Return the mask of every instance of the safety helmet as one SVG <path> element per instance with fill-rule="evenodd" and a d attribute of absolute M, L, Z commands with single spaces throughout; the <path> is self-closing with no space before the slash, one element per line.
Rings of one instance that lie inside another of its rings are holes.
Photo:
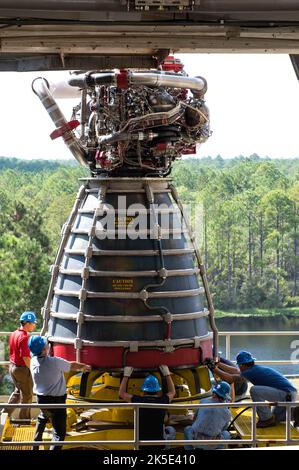
<path fill-rule="evenodd" d="M 231 388 L 229 384 L 225 381 L 220 381 L 217 385 L 213 387 L 212 391 L 220 397 L 224 399 L 228 399 L 230 396 L 230 392 Z"/>
<path fill-rule="evenodd" d="M 22 313 L 20 317 L 20 321 L 23 322 L 33 323 L 37 323 L 37 321 L 35 313 L 31 311 L 26 311 Z"/>
<path fill-rule="evenodd" d="M 241 351 L 237 354 L 236 359 L 237 364 L 247 364 L 255 361 L 257 359 L 255 358 L 254 358 L 250 352 L 246 351 Z"/>
<path fill-rule="evenodd" d="M 142 391 L 149 392 L 157 392 L 161 390 L 161 387 L 159 382 L 157 378 L 153 375 L 150 375 L 146 377 L 143 383 L 140 388 L 141 388 Z"/>
<path fill-rule="evenodd" d="M 39 355 L 47 344 L 47 340 L 45 337 L 37 335 L 31 335 L 28 341 L 28 346 L 30 350 L 33 355 Z"/>

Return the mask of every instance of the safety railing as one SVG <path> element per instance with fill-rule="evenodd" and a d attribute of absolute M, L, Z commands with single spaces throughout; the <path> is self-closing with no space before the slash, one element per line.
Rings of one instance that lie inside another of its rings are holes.
<path fill-rule="evenodd" d="M 239 336 L 247 337 L 272 336 L 293 336 L 291 337 L 298 336 L 299 339 L 299 331 L 228 331 L 219 331 L 218 335 L 225 338 L 225 358 L 231 360 L 231 338 Z M 295 360 L 291 359 L 287 360 L 276 360 L 270 359 L 272 360 L 259 360 L 255 363 L 264 364 L 282 365 L 293 364 L 299 364 L 299 360 Z"/>
<path fill-rule="evenodd" d="M 242 402 L 242 404 L 238 403 L 183 404 L 166 404 L 124 403 L 105 403 L 104 408 L 129 408 L 134 410 L 134 428 L 133 439 L 129 440 L 75 440 L 53 441 L 0 441 L 0 451 L 2 447 L 29 446 L 37 445 L 48 446 L 52 445 L 63 446 L 91 446 L 110 445 L 132 445 L 136 451 L 140 445 L 145 446 L 158 446 L 173 445 L 177 447 L 185 445 L 189 445 L 197 446 L 208 445 L 213 446 L 218 445 L 238 446 L 249 445 L 255 448 L 259 444 L 267 444 L 268 439 L 262 439 L 257 437 L 256 420 L 256 410 L 258 406 L 280 406 L 286 408 L 286 430 L 285 437 L 279 439 L 271 437 L 271 444 L 278 443 L 285 445 L 299 445 L 299 439 L 292 438 L 291 433 L 291 408 L 299 406 L 299 402 Z M 140 408 L 179 409 L 177 408 L 189 409 L 221 407 L 240 408 L 240 406 L 244 407 L 250 407 L 252 411 L 251 438 L 237 441 L 229 439 L 210 439 L 206 440 L 200 439 L 188 440 L 184 439 L 172 440 L 151 440 L 144 441 L 139 439 L 139 412 Z M 96 409 L 103 408 L 103 404 L 78 403 L 76 404 L 43 404 L 42 408 L 47 409 L 70 408 L 91 408 Z M 40 408 L 39 404 L 3 404 L 4 408 Z"/>

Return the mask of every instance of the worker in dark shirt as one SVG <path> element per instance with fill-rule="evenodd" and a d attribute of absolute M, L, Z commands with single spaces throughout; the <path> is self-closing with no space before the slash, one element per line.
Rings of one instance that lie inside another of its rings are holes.
<path fill-rule="evenodd" d="M 239 371 L 238 369 L 234 364 L 234 363 L 227 359 L 220 356 L 219 357 L 219 362 L 217 362 L 217 367 L 221 369 L 221 370 L 225 369 L 225 365 L 227 365 L 235 369 L 235 373 L 237 374 L 240 376 L 239 377 L 235 379 L 234 383 L 231 384 L 232 392 L 232 401 L 239 401 L 243 399 L 246 395 L 248 387 L 248 382 L 246 378 L 240 375 L 239 375 Z"/>
<path fill-rule="evenodd" d="M 141 386 L 143 396 L 139 396 L 130 394 L 126 391 L 129 378 L 133 371 L 133 367 L 128 366 L 124 368 L 124 376 L 120 385 L 119 395 L 124 401 L 134 403 L 144 403 L 165 404 L 169 404 L 175 396 L 175 389 L 168 366 L 162 364 L 159 369 L 166 379 L 168 392 L 165 394 L 161 394 L 161 386 L 155 375 L 148 375 Z M 164 422 L 166 409 L 152 408 L 140 408 L 139 415 L 139 440 L 161 440 L 165 439 L 164 428 Z M 151 446 L 140 446 L 140 449 L 149 450 L 156 447 Z"/>
<path fill-rule="evenodd" d="M 28 333 L 31 333 L 35 330 L 37 321 L 35 313 L 31 311 L 24 311 L 20 317 L 20 328 L 19 328 L 11 334 L 9 342 L 10 356 L 10 363 L 9 372 L 13 381 L 15 388 L 8 401 L 9 404 L 27 403 L 31 404 L 33 396 L 33 383 L 30 368 L 30 352 L 28 346 Z M 30 408 L 21 408 L 19 415 L 19 419 L 30 419 Z M 14 409 L 11 408 L 6 411 L 10 417 Z"/>
<path fill-rule="evenodd" d="M 240 376 L 244 377 L 253 384 L 250 390 L 251 399 L 255 402 L 268 401 L 273 402 L 296 401 L 297 391 L 293 384 L 285 377 L 273 368 L 257 365 L 255 363 L 255 358 L 247 351 L 240 351 L 236 357 L 236 362 L 240 370 L 236 373 L 236 368 L 231 366 L 222 364 L 221 369 L 216 366 L 215 373 L 225 381 L 232 383 L 239 379 Z M 259 419 L 257 426 L 259 428 L 273 426 L 277 423 L 285 420 L 286 407 L 274 406 L 273 415 L 270 407 L 262 406 L 257 406 L 257 412 Z"/>

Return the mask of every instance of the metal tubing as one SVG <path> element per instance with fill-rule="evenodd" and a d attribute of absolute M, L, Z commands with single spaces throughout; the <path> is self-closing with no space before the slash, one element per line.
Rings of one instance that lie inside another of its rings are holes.
<path fill-rule="evenodd" d="M 133 278 L 142 277 L 155 277 L 159 275 L 159 270 L 143 271 L 101 271 L 89 269 L 89 276 L 96 277 L 111 277 L 115 276 L 124 277 L 135 277 Z M 167 270 L 167 277 L 186 276 L 191 276 L 195 274 L 199 274 L 199 268 L 193 268 L 195 269 Z M 73 276 L 82 276 L 82 270 L 61 269 L 58 271 L 62 274 Z"/>
<path fill-rule="evenodd" d="M 199 341 L 205 341 L 211 339 L 213 333 L 208 333 L 208 334 L 191 338 L 180 339 L 164 340 L 142 341 L 134 341 L 134 345 L 141 348 L 146 347 L 163 347 L 168 346 L 193 345 Z M 122 347 L 124 348 L 132 346 L 132 341 L 100 341 L 82 340 L 82 346 L 113 347 Z M 74 345 L 76 339 L 65 338 L 52 336 L 48 336 L 49 341 L 64 344 L 69 344 Z"/>
<path fill-rule="evenodd" d="M 230 335 L 226 335 L 225 339 L 226 341 L 226 353 L 225 357 L 229 360 L 230 360 L 231 350 L 230 346 L 231 344 L 230 339 Z"/>
<path fill-rule="evenodd" d="M 130 256 L 128 257 L 135 256 L 155 256 L 159 254 L 159 250 L 105 250 L 97 249 L 93 248 L 92 253 L 93 256 Z M 181 256 L 187 254 L 194 254 L 194 249 L 182 248 L 184 249 L 169 249 L 163 250 L 163 256 Z M 69 254 L 80 255 L 84 255 L 86 250 L 78 249 L 73 249 L 69 248 L 64 251 Z"/>
<path fill-rule="evenodd" d="M 189 223 L 184 211 L 183 207 L 180 201 L 176 188 L 170 183 L 171 194 L 173 198 L 180 210 L 184 221 L 187 228 L 191 242 L 193 246 L 199 269 L 200 269 L 200 274 L 204 288 L 208 305 L 208 309 L 210 313 L 209 318 L 211 328 L 213 332 L 213 357 L 216 358 L 218 354 L 218 330 L 215 321 L 215 312 L 212 299 L 209 288 L 205 267 L 202 261 L 202 259 L 196 243 L 192 228 Z"/>
<path fill-rule="evenodd" d="M 58 128 L 68 123 L 62 112 L 58 106 L 49 89 L 48 81 L 41 77 L 37 77 L 32 83 L 32 88 L 34 92 L 39 98 L 52 120 L 57 128 Z M 83 148 L 80 144 L 79 141 L 71 130 L 65 132 L 62 136 L 65 143 L 68 147 L 76 159 L 81 165 L 85 166 L 89 166 L 87 161 L 86 154 Z"/>
<path fill-rule="evenodd" d="M 143 299 L 145 295 L 148 298 L 176 298 L 194 296 L 199 295 L 204 293 L 204 288 L 200 287 L 200 288 L 181 291 L 172 291 L 150 292 L 144 291 L 138 292 L 98 292 L 86 291 L 86 296 L 90 298 L 108 298 L 131 299 Z M 53 292 L 57 295 L 62 295 L 68 297 L 80 297 L 80 290 L 76 291 L 68 291 L 61 289 L 55 288 Z"/>
<path fill-rule="evenodd" d="M 127 316 L 117 315 L 91 315 L 83 314 L 84 321 L 103 322 L 108 322 L 131 323 L 164 321 L 161 315 L 134 316 L 126 315 Z M 209 314 L 208 310 L 204 310 L 199 312 L 186 313 L 182 314 L 175 314 L 173 317 L 173 321 L 181 321 L 190 320 L 207 317 Z M 54 312 L 50 312 L 51 317 L 63 319 L 68 320 L 77 320 L 77 314 L 71 314 Z"/>
<path fill-rule="evenodd" d="M 128 86 L 139 86 L 162 87 L 186 88 L 197 93 L 203 94 L 206 92 L 207 88 L 206 80 L 201 77 L 190 77 L 173 74 L 166 74 L 163 72 L 154 73 L 149 71 L 147 72 L 134 72 L 130 71 L 128 74 Z M 105 72 L 82 74 L 76 75 L 69 78 L 68 83 L 71 86 L 81 88 L 87 88 L 91 86 L 102 85 L 112 85 L 117 86 L 117 78 L 121 73 L 117 70 L 109 72 Z"/>
<path fill-rule="evenodd" d="M 77 194 L 75 202 L 68 220 L 67 226 L 64 231 L 57 253 L 54 266 L 58 266 L 59 268 L 64 253 L 64 249 L 66 244 L 69 233 L 76 217 L 78 208 L 80 205 L 85 194 L 85 190 L 86 186 L 81 186 Z M 43 325 L 41 333 L 43 336 L 48 326 L 49 314 L 52 297 L 52 293 L 53 293 L 58 274 L 58 268 L 57 271 L 53 272 L 51 278 L 46 300 L 43 309 L 44 313 L 45 312 L 44 316 Z"/>
<path fill-rule="evenodd" d="M 84 307 L 86 296 L 81 296 L 80 301 L 77 324 L 77 341 L 75 342 L 76 354 L 76 361 L 79 362 L 81 361 L 80 353 L 82 344 L 81 340 L 82 328 L 82 324 L 84 321 Z M 103 183 L 98 192 L 98 207 L 101 208 L 105 200 L 106 193 L 109 182 L 103 182 Z M 92 225 L 92 229 L 90 232 L 87 250 L 87 254 L 92 248 L 94 238 L 93 234 L 95 231 L 97 220 L 97 211 L 95 211 L 93 217 Z M 81 290 L 86 293 L 87 287 L 87 278 L 84 276 L 82 276 L 82 281 Z M 90 263 L 90 257 L 86 255 L 85 260 L 84 269 L 90 269 L 89 265 Z"/>

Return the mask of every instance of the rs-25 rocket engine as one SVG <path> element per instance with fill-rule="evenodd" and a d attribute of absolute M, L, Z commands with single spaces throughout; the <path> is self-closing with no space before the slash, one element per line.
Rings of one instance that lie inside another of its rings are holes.
<path fill-rule="evenodd" d="M 90 168 L 91 175 L 80 189 L 73 209 L 63 230 L 62 239 L 52 271 L 51 283 L 43 311 L 44 320 L 43 333 L 48 335 L 55 355 L 88 363 L 103 373 L 120 373 L 124 366 L 130 365 L 142 372 L 154 370 L 161 364 L 168 364 L 181 381 L 195 381 L 189 394 L 199 396 L 203 386 L 195 378 L 198 366 L 217 353 L 217 332 L 214 321 L 212 300 L 209 292 L 204 266 L 194 240 L 194 236 L 176 191 L 168 177 L 172 162 L 184 154 L 195 153 L 196 144 L 204 142 L 209 136 L 209 114 L 203 98 L 207 88 L 204 77 L 187 77 L 179 60 L 169 57 L 155 70 L 108 70 L 72 73 L 67 83 L 51 85 L 43 77 L 33 81 L 33 88 L 56 125 L 52 138 L 62 137 L 77 160 Z M 54 99 L 67 96 L 81 96 L 80 103 L 75 107 L 70 122 L 65 119 Z"/>

